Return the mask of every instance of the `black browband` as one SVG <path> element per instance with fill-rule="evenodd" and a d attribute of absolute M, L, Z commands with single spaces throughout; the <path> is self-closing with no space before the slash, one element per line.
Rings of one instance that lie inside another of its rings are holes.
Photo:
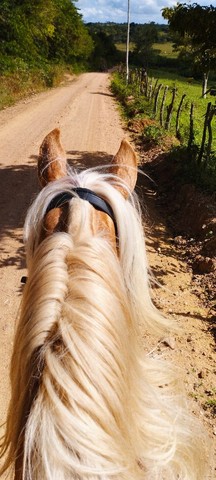
<path fill-rule="evenodd" d="M 67 191 L 66 192 L 62 192 L 54 197 L 51 201 L 46 210 L 46 214 L 52 209 L 61 207 L 68 202 L 73 198 L 77 198 L 73 195 L 74 191 L 78 196 L 80 198 L 89 202 L 95 209 L 105 213 L 110 216 L 113 221 L 115 228 L 116 238 L 118 238 L 117 233 L 117 226 L 112 208 L 110 206 L 106 201 L 89 189 L 80 187 L 75 187 L 77 188 L 73 188 L 71 192 Z M 26 283 L 28 277 L 24 276 L 21 279 L 21 283 Z"/>
<path fill-rule="evenodd" d="M 65 203 L 69 202 L 73 198 L 77 198 L 72 194 L 76 193 L 78 197 L 89 202 L 95 209 L 105 213 L 110 216 L 113 221 L 115 227 L 116 235 L 117 237 L 117 226 L 112 208 L 110 206 L 105 200 L 92 191 L 86 188 L 78 187 L 74 187 L 71 192 L 67 191 L 66 192 L 62 192 L 54 197 L 51 201 L 46 210 L 46 215 L 51 209 L 62 207 Z"/>

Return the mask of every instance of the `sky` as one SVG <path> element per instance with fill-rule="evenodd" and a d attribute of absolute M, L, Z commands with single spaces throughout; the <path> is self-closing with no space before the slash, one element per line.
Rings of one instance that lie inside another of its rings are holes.
<path fill-rule="evenodd" d="M 84 22 L 107 22 L 107 21 L 119 23 L 123 23 L 127 22 L 127 14 L 128 0 L 77 0 L 76 6 L 80 9 L 80 13 L 82 14 Z M 156 23 L 165 23 L 165 22 L 161 14 L 161 9 L 168 6 L 169 7 L 178 3 L 174 0 L 130 0 L 130 21 L 137 23 L 147 23 L 153 21 Z M 202 6 L 207 6 L 212 5 L 216 8 L 216 0 L 196 0 L 189 2 L 186 0 L 179 0 L 180 3 L 196 3 Z"/>

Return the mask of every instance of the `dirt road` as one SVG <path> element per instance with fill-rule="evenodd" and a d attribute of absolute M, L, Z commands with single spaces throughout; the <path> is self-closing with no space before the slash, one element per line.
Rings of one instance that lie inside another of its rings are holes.
<path fill-rule="evenodd" d="M 108 73 L 88 73 L 82 75 L 69 84 L 48 92 L 31 97 L 15 106 L 0 112 L 0 237 L 1 241 L 0 266 L 0 331 L 1 337 L 0 360 L 0 423 L 4 422 L 9 396 L 9 383 L 8 372 L 14 332 L 22 290 L 20 279 L 25 273 L 25 261 L 22 240 L 22 228 L 26 211 L 33 197 L 38 190 L 36 171 L 36 162 L 39 146 L 44 136 L 52 129 L 57 126 L 61 129 L 63 142 L 69 158 L 78 166 L 85 164 L 89 166 L 109 161 L 112 155 L 116 153 L 121 140 L 125 134 L 121 125 L 115 102 L 108 88 L 109 82 Z M 161 343 L 157 349 L 169 357 L 180 366 L 186 379 L 187 389 L 192 398 L 203 396 L 204 392 L 213 390 L 215 369 L 212 337 L 202 319 L 208 315 L 191 287 L 191 276 L 184 262 L 179 261 L 162 219 L 158 217 L 153 208 L 149 217 L 148 238 L 147 243 L 151 266 L 158 279 L 165 287 L 160 293 L 159 307 L 167 314 L 175 316 L 184 329 L 184 336 L 173 345 L 173 340 L 170 348 Z M 201 417 L 212 435 L 214 434 L 213 418 L 202 410 L 200 398 L 191 407 Z M 145 349 L 157 348 L 153 343 Z"/>

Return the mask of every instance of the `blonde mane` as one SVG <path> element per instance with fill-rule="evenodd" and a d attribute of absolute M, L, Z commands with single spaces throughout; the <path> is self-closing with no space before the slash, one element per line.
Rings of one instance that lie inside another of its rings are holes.
<path fill-rule="evenodd" d="M 139 326 L 148 334 L 164 331 L 169 325 L 153 305 L 150 296 L 148 268 L 143 230 L 139 205 L 136 195 L 131 195 L 127 201 L 115 187 L 120 181 L 116 176 L 93 170 L 77 173 L 73 171 L 66 177 L 50 183 L 42 190 L 29 210 L 25 225 L 25 236 L 28 270 L 28 280 L 24 292 L 19 323 L 17 330 L 11 367 L 12 394 L 2 452 L 7 454 L 3 470 L 7 469 L 23 451 L 23 480 L 205 480 L 206 476 L 205 448 L 200 427 L 188 413 L 182 393 L 182 385 L 178 383 L 175 369 L 160 358 L 145 356 L 140 345 Z M 118 237 L 117 254 L 104 231 L 94 235 L 90 228 L 92 207 L 85 201 L 74 197 L 69 203 L 68 232 L 55 232 L 40 243 L 40 237 L 44 215 L 52 199 L 59 193 L 79 186 L 88 188 L 104 198 L 112 207 L 117 225 Z"/>

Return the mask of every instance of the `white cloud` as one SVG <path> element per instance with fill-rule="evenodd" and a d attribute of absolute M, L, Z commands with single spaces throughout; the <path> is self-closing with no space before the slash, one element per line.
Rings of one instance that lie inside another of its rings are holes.
<path fill-rule="evenodd" d="M 85 22 L 105 22 L 109 21 L 111 22 L 122 23 L 127 21 L 127 10 L 128 0 L 79 0 L 75 5 L 79 8 Z M 157 23 L 163 23 L 164 21 L 161 14 L 161 8 L 167 7 L 175 5 L 178 2 L 174 0 L 131 0 L 130 2 L 131 22 L 140 23 L 147 23 L 153 21 Z M 216 0 L 209 1 L 203 0 L 193 0 L 200 5 L 215 5 Z M 188 0 L 181 0 L 183 4 Z"/>

